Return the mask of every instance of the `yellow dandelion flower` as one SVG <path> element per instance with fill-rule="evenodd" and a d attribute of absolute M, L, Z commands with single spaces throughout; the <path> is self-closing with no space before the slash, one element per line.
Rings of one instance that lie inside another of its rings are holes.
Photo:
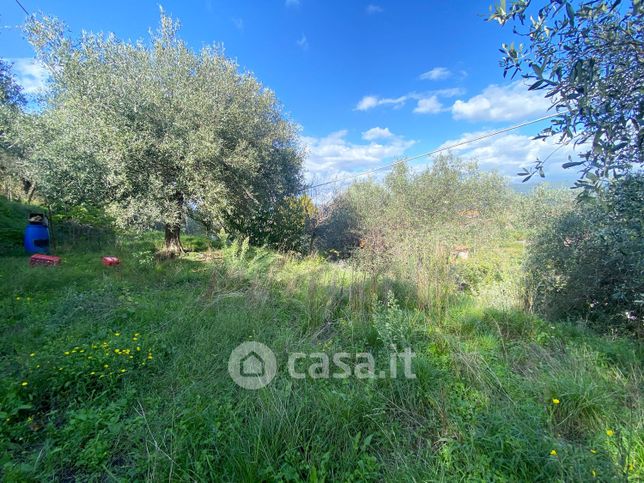
<path fill-rule="evenodd" d="M 118 337 L 122 334 L 120 332 L 116 332 L 113 334 L 117 337 Z"/>
<path fill-rule="evenodd" d="M 606 430 L 606 434 L 608 437 L 612 437 L 614 435 L 614 431 L 612 429 L 608 429 Z"/>
<path fill-rule="evenodd" d="M 136 332 L 134 335 L 134 337 L 139 337 L 140 335 L 140 333 Z"/>
<path fill-rule="evenodd" d="M 594 479 L 595 477 L 596 479 L 597 474 L 595 470 L 593 469 L 591 472 L 591 473 Z"/>
<path fill-rule="evenodd" d="M 91 374 L 89 375 L 95 375 L 96 374 L 95 371 L 93 371 L 89 373 Z"/>
<path fill-rule="evenodd" d="M 82 349 L 78 352 L 83 353 L 86 351 L 83 349 Z"/>
<path fill-rule="evenodd" d="M 28 382 L 27 381 L 23 381 L 21 384 L 22 387 L 24 387 L 28 386 Z"/>
<path fill-rule="evenodd" d="M 138 336 L 137 338 L 136 336 L 132 338 L 132 341 L 137 341 L 138 340 Z"/>
<path fill-rule="evenodd" d="M 634 464 L 632 463 L 630 463 L 628 467 L 628 471 L 632 472 L 633 470 L 634 472 Z"/>
<path fill-rule="evenodd" d="M 549 454 L 552 456 L 557 456 L 557 451 L 554 449 L 552 449 Z"/>
<path fill-rule="evenodd" d="M 42 365 L 38 364 L 37 363 L 36 368 L 40 368 L 41 366 Z"/>
<path fill-rule="evenodd" d="M 69 356 L 70 354 L 70 352 L 69 351 L 65 351 L 64 354 L 65 356 Z"/>
<path fill-rule="evenodd" d="M 139 346 L 137 346 L 136 349 L 136 351 L 141 351 L 141 347 Z"/>
<path fill-rule="evenodd" d="M 596 454 L 597 452 L 597 450 L 596 449 L 592 449 L 589 451 L 593 454 Z"/>
<path fill-rule="evenodd" d="M 21 298 L 22 297 L 18 296 L 16 298 L 17 301 L 21 300 Z"/>
<path fill-rule="evenodd" d="M 560 400 L 556 398 L 553 398 L 552 401 L 553 404 L 556 405 L 560 404 Z"/>
<path fill-rule="evenodd" d="M 33 353 L 30 353 L 30 357 L 35 357 L 36 353 L 35 352 L 31 352 Z"/>
<path fill-rule="evenodd" d="M 109 368 L 109 364 L 105 364 L 102 366 L 106 369 Z"/>
<path fill-rule="evenodd" d="M 126 371 L 127 370 L 123 368 L 121 369 L 120 370 L 121 373 L 125 373 Z"/>
<path fill-rule="evenodd" d="M 120 349 L 114 349 L 114 353 L 119 354 L 120 354 L 121 350 L 120 352 Z"/>
<path fill-rule="evenodd" d="M 149 353 L 147 357 L 148 360 L 152 360 L 153 358 L 152 354 Z"/>

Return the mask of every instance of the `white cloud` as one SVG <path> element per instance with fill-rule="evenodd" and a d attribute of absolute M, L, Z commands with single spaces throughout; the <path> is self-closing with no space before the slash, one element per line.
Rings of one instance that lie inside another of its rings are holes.
<path fill-rule="evenodd" d="M 348 130 L 337 131 L 320 138 L 303 136 L 302 140 L 306 148 L 307 154 L 305 165 L 308 178 L 323 181 L 334 177 L 346 175 L 357 170 L 368 169 L 379 165 L 389 158 L 400 156 L 416 142 L 401 137 L 390 132 L 388 128 L 382 128 L 376 127 L 362 133 L 365 143 L 354 143 L 347 140 Z"/>
<path fill-rule="evenodd" d="M 454 119 L 463 119 L 471 121 L 511 121 L 546 115 L 551 102 L 543 96 L 541 91 L 530 91 L 523 81 L 519 80 L 507 86 L 501 86 L 493 84 L 487 87 L 479 94 L 467 100 L 457 100 L 451 108 Z"/>
<path fill-rule="evenodd" d="M 446 79 L 452 76 L 452 74 L 450 70 L 444 67 L 436 67 L 418 76 L 423 80 L 441 80 Z"/>
<path fill-rule="evenodd" d="M 372 108 L 383 105 L 389 105 L 395 108 L 400 107 L 408 100 L 409 96 L 401 96 L 397 98 L 382 98 L 378 96 L 369 95 L 371 96 L 364 96 L 358 103 L 355 108 L 355 110 L 365 111 Z"/>
<path fill-rule="evenodd" d="M 575 170 L 565 170 L 560 166 L 566 162 L 569 155 L 576 160 L 576 152 L 585 152 L 585 147 L 579 146 L 575 149 L 572 145 L 568 145 L 560 147 L 553 138 L 535 140 L 532 136 L 515 133 L 507 133 L 491 137 L 469 144 L 450 149 L 453 153 L 464 158 L 475 160 L 483 170 L 496 170 L 501 174 L 509 177 L 512 182 L 520 183 L 522 178 L 516 175 L 522 168 L 532 166 L 537 159 L 544 160 L 548 158 L 546 165 L 546 178 L 555 181 L 569 181 L 574 178 Z M 465 133 L 459 138 L 446 141 L 441 147 L 446 147 L 485 135 L 491 131 L 478 131 L 480 132 Z"/>
<path fill-rule="evenodd" d="M 299 47 L 303 50 L 308 50 L 309 46 L 309 44 L 306 36 L 303 34 L 300 39 L 296 41 L 297 46 Z"/>
<path fill-rule="evenodd" d="M 447 97 L 445 98 L 453 97 L 465 94 L 466 90 L 460 87 L 456 87 L 454 88 L 449 88 L 434 90 L 430 92 L 440 97 Z"/>
<path fill-rule="evenodd" d="M 431 96 L 426 98 L 422 98 L 418 100 L 417 104 L 413 112 L 421 114 L 433 114 L 441 112 L 444 109 L 441 103 L 438 99 L 436 95 Z"/>
<path fill-rule="evenodd" d="M 384 12 L 384 10 L 381 6 L 373 4 L 369 4 L 366 8 L 366 13 L 370 15 L 376 14 Z"/>
<path fill-rule="evenodd" d="M 7 60 L 13 64 L 12 69 L 15 75 L 16 81 L 22 88 L 25 94 L 40 94 L 45 90 L 49 76 L 49 71 L 43 63 L 33 58 L 18 58 Z"/>
<path fill-rule="evenodd" d="M 364 96 L 357 104 L 355 109 L 358 110 L 362 110 L 362 111 L 370 109 L 377 106 L 379 101 L 379 98 L 375 96 Z"/>
<path fill-rule="evenodd" d="M 393 136 L 393 133 L 387 128 L 374 127 L 362 133 L 362 138 L 368 141 L 372 141 L 376 139 L 389 138 Z"/>
<path fill-rule="evenodd" d="M 285 6 L 290 7 L 296 7 L 300 6 L 301 3 L 300 0 L 285 0 Z"/>
<path fill-rule="evenodd" d="M 360 111 L 365 111 L 380 106 L 388 106 L 395 109 L 403 107 L 407 101 L 414 100 L 418 101 L 414 112 L 421 113 L 434 113 L 444 110 L 438 98 L 442 97 L 445 98 L 454 97 L 465 93 L 465 89 L 457 87 L 458 88 L 449 88 L 433 90 L 425 92 L 411 92 L 402 96 L 391 98 L 382 97 L 374 95 L 365 96 L 359 101 L 354 109 Z"/>

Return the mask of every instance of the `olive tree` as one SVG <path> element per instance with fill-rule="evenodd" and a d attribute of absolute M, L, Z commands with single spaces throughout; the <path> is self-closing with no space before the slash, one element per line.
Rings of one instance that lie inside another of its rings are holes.
<path fill-rule="evenodd" d="M 0 59 L 0 175 L 2 179 L 4 191 L 11 197 L 13 185 L 22 184 L 21 188 L 28 196 L 32 193 L 30 181 L 24 175 L 20 161 L 21 153 L 20 144 L 16 142 L 17 137 L 15 134 L 17 127 L 24 115 L 23 109 L 26 101 L 21 88 L 15 80 L 12 71 L 11 66 L 7 61 Z"/>
<path fill-rule="evenodd" d="M 581 174 L 576 186 L 597 190 L 607 183 L 640 168 L 643 160 L 644 136 L 643 116 L 644 107 L 644 5 L 641 0 L 588 0 L 582 1 L 560 0 L 537 2 L 530 0 L 502 0 L 494 8 L 490 18 L 503 25 L 509 22 L 514 24 L 514 33 L 526 39 L 526 45 L 504 44 L 502 48 L 504 73 L 515 75 L 519 72 L 532 81 L 531 90 L 545 90 L 546 96 L 553 99 L 557 115 L 540 137 L 559 136 L 559 142 L 590 146 L 577 160 L 569 159 L 564 168 L 579 167 Z M 534 167 L 522 173 L 528 179 L 537 172 L 543 176 L 543 161 L 538 161 Z"/>
<path fill-rule="evenodd" d="M 253 75 L 240 71 L 237 64 L 225 56 L 221 47 L 212 46 L 195 53 L 178 36 L 178 23 L 161 12 L 161 24 L 149 41 L 125 42 L 112 35 L 85 33 L 77 40 L 66 35 L 64 23 L 52 18 L 32 18 L 25 29 L 39 59 L 51 69 L 51 88 L 33 129 L 31 157 L 41 173 L 41 189 L 48 197 L 68 203 L 88 202 L 102 206 L 122 226 L 164 224 L 166 250 L 173 254 L 181 251 L 180 228 L 191 211 L 232 233 L 260 235 L 271 226 L 256 226 L 264 217 L 257 214 L 275 211 L 282 201 L 300 190 L 302 156 L 295 127 L 284 115 L 273 93 L 259 83 Z"/>

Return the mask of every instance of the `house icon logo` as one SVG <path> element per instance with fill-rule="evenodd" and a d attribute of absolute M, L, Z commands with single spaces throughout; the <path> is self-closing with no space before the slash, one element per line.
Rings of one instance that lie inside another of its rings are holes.
<path fill-rule="evenodd" d="M 236 347 L 231 354 L 228 363 L 228 370 L 233 381 L 241 387 L 252 390 L 263 388 L 271 382 L 277 371 L 277 365 L 275 356 L 271 349 L 262 343 L 261 342 L 245 342 Z"/>
<path fill-rule="evenodd" d="M 261 357 L 256 352 L 252 351 L 243 358 L 240 362 L 241 368 L 240 372 L 242 376 L 247 377 L 260 377 L 264 376 L 265 372 L 265 364 Z"/>

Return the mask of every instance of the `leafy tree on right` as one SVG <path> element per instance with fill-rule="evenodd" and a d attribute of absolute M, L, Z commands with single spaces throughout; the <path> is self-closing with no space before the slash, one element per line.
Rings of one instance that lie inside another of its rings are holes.
<path fill-rule="evenodd" d="M 644 129 L 642 125 L 644 108 L 644 6 L 641 0 L 623 1 L 590 0 L 579 2 L 556 0 L 545 2 L 540 8 L 531 0 L 500 1 L 492 10 L 489 20 L 496 20 L 502 25 L 512 22 L 514 34 L 527 38 L 527 45 L 502 44 L 504 75 L 520 73 L 532 82 L 530 90 L 542 89 L 554 102 L 553 108 L 559 114 L 538 137 L 558 136 L 561 143 L 589 146 L 578 160 L 569 159 L 563 166 L 567 168 L 579 167 L 581 174 L 575 185 L 594 191 L 629 173 L 641 170 L 644 144 Z M 528 179 L 537 173 L 544 177 L 544 161 L 538 160 L 535 165 L 519 174 Z"/>

